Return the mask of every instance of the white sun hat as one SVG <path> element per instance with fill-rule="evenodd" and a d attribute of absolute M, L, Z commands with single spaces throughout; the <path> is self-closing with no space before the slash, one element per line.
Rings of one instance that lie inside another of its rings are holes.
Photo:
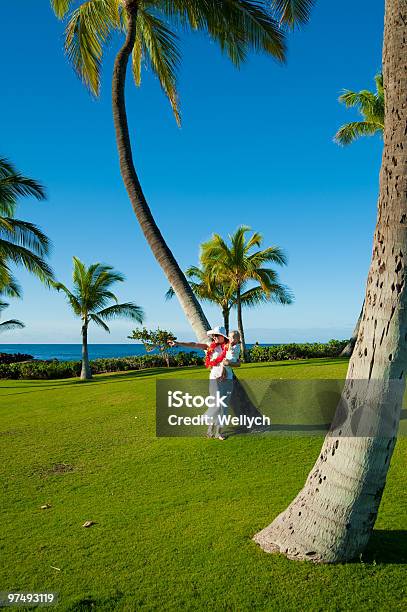
<path fill-rule="evenodd" d="M 225 337 L 226 338 L 228 338 L 225 327 L 221 326 L 215 326 L 214 328 L 206 332 L 208 336 L 217 335 L 221 335 Z"/>

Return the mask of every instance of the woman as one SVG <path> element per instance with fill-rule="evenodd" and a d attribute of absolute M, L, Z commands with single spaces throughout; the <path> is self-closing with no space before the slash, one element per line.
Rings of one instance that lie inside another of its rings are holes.
<path fill-rule="evenodd" d="M 222 396 L 226 396 L 225 402 L 227 407 L 218 406 L 208 409 L 205 414 L 209 423 L 207 433 L 207 437 L 214 437 L 220 440 L 226 439 L 220 432 L 221 423 L 218 417 L 226 415 L 228 408 L 233 385 L 233 373 L 232 368 L 241 366 L 238 358 L 234 357 L 230 360 L 230 355 L 236 355 L 236 349 L 232 354 L 230 349 L 236 345 L 236 332 L 231 332 L 231 341 L 227 336 L 225 328 L 221 326 L 217 326 L 207 332 L 208 337 L 208 343 L 185 342 L 169 341 L 170 346 L 179 346 L 204 350 L 206 353 L 205 366 L 210 369 L 210 395 L 216 397 L 217 391 Z"/>

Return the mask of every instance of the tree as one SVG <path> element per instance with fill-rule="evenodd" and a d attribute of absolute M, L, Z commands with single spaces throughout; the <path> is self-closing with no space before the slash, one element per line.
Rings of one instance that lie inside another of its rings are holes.
<path fill-rule="evenodd" d="M 113 284 L 124 281 L 124 276 L 109 265 L 98 263 L 92 264 L 87 268 L 77 257 L 73 257 L 73 291 L 69 290 L 65 285 L 59 282 L 52 282 L 54 288 L 65 293 L 68 302 L 76 316 L 81 318 L 82 324 L 82 361 L 81 380 L 90 380 L 92 377 L 88 354 L 88 327 L 91 321 L 106 331 L 111 332 L 105 321 L 123 317 L 135 320 L 139 323 L 143 322 L 144 314 L 142 308 L 131 302 L 119 304 L 116 296 L 110 290 Z M 116 302 L 112 305 L 108 306 L 111 301 Z"/>
<path fill-rule="evenodd" d="M 134 166 L 125 101 L 125 88 L 127 68 L 131 57 L 135 83 L 140 86 L 142 62 L 148 60 L 171 104 L 176 120 L 180 123 L 176 76 L 180 55 L 175 27 L 179 24 L 204 31 L 217 42 L 235 65 L 241 64 L 251 50 L 264 52 L 282 61 L 285 55 L 284 26 L 291 28 L 307 21 L 313 0 L 186 0 L 87 0 L 70 12 L 74 0 L 50 0 L 57 18 L 62 19 L 69 14 L 65 40 L 66 53 L 79 76 L 95 96 L 100 94 L 100 71 L 104 47 L 114 30 L 125 34 L 125 40 L 115 59 L 112 84 L 112 99 L 114 123 L 121 173 L 131 203 L 145 237 L 153 253 L 178 297 L 185 314 L 199 340 L 203 341 L 210 326 L 193 292 L 153 218 Z"/>
<path fill-rule="evenodd" d="M 337 144 L 344 145 L 350 144 L 360 137 L 366 135 L 383 134 L 384 122 L 384 100 L 383 73 L 375 75 L 376 88 L 376 92 L 374 93 L 367 90 L 363 90 L 358 93 L 348 90 L 339 97 L 339 101 L 344 103 L 348 107 L 357 107 L 363 116 L 363 121 L 348 123 L 341 127 L 335 135 L 334 140 Z M 363 309 L 363 305 L 351 338 L 348 343 L 342 351 L 341 356 L 350 357 L 352 354 L 358 333 Z"/>
<path fill-rule="evenodd" d="M 396 440 L 404 391 L 407 356 L 407 294 L 406 273 L 407 239 L 407 166 L 406 162 L 407 108 L 405 99 L 407 87 L 406 67 L 407 7 L 405 0 L 386 0 L 383 54 L 383 79 L 385 103 L 384 140 L 376 229 L 374 234 L 372 258 L 367 280 L 361 324 L 349 366 L 340 404 L 348 407 L 347 420 L 339 430 L 334 424 L 309 475 L 303 488 L 290 505 L 273 522 L 254 537 L 264 550 L 282 553 L 292 559 L 308 559 L 317 562 L 339 562 L 356 558 L 363 552 L 374 526 Z M 351 435 L 352 422 L 354 418 L 370 419 L 371 429 L 360 436 Z M 369 403 L 365 403 L 367 390 Z"/>
<path fill-rule="evenodd" d="M 20 321 L 15 319 L 11 319 L 0 323 L 0 332 L 16 329 L 20 329 L 25 327 L 24 323 Z M 5 302 L 0 302 L 0 313 L 9 306 L 9 304 Z"/>
<path fill-rule="evenodd" d="M 4 158 L 0 158 L 0 292 L 11 297 L 21 297 L 21 289 L 11 272 L 10 265 L 14 264 L 22 266 L 45 282 L 52 278 L 52 270 L 43 259 L 49 254 L 50 242 L 43 232 L 34 224 L 14 218 L 19 197 L 33 196 L 38 200 L 45 200 L 45 191 L 41 184 L 33 179 L 24 176 L 15 168 L 11 162 Z"/>
<path fill-rule="evenodd" d="M 172 341 L 176 339 L 175 335 L 171 332 L 159 329 L 155 330 L 149 330 L 144 327 L 143 329 L 139 329 L 133 330 L 132 335 L 127 337 L 130 339 L 141 340 L 147 352 L 158 350 L 162 358 L 165 360 L 167 367 L 170 367 L 169 357 L 172 351 L 167 341 Z"/>
<path fill-rule="evenodd" d="M 347 90 L 339 97 L 339 101 L 345 104 L 347 108 L 356 107 L 363 117 L 363 121 L 351 122 L 344 125 L 339 129 L 335 135 L 334 140 L 338 145 L 347 145 L 353 142 L 357 139 L 363 136 L 370 136 L 378 133 L 382 136 L 384 127 L 384 100 L 383 73 L 375 75 L 376 89 L 375 93 L 368 90 L 363 90 L 359 92 L 355 92 Z"/>
<path fill-rule="evenodd" d="M 281 248 L 275 246 L 253 252 L 253 248 L 261 246 L 263 239 L 260 233 L 254 232 L 250 238 L 246 240 L 245 234 L 251 229 L 246 226 L 240 226 L 233 235 L 229 235 L 230 247 L 219 234 L 214 234 L 208 242 L 202 244 L 201 259 L 203 265 L 210 269 L 214 282 L 231 287 L 235 295 L 237 314 L 238 329 L 241 337 L 241 345 L 242 357 L 247 360 L 247 355 L 242 317 L 242 295 L 248 282 L 254 281 L 259 283 L 246 301 L 252 305 L 261 300 L 271 301 L 282 304 L 292 304 L 292 295 L 288 288 L 281 284 L 275 271 L 269 268 L 263 268 L 266 263 L 286 264 L 286 257 Z"/>
<path fill-rule="evenodd" d="M 186 275 L 189 279 L 189 283 L 193 291 L 199 300 L 216 304 L 221 308 L 224 326 L 227 333 L 229 333 L 230 321 L 230 311 L 237 306 L 237 295 L 236 291 L 230 283 L 228 279 L 215 278 L 210 265 L 206 266 L 200 267 L 192 266 L 186 270 Z M 265 292 L 261 284 L 245 290 L 246 282 L 242 286 L 242 292 L 240 296 L 241 307 L 254 307 L 267 302 L 273 301 L 274 293 L 269 294 Z M 171 299 L 175 294 L 171 287 L 166 294 L 166 299 Z"/>

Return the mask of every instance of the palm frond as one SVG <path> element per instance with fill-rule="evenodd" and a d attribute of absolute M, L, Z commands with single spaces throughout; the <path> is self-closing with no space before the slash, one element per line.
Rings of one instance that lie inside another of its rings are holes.
<path fill-rule="evenodd" d="M 284 24 L 293 29 L 297 25 L 308 23 L 311 11 L 315 3 L 315 0 L 272 0 L 272 6 L 277 12 L 280 19 L 280 23 Z"/>
<path fill-rule="evenodd" d="M 363 136 L 371 136 L 381 131 L 381 126 L 376 123 L 365 121 L 361 121 L 357 122 L 351 122 L 340 127 L 334 137 L 334 142 L 343 146 L 350 144 L 360 137 Z"/>
<path fill-rule="evenodd" d="M 101 61 L 103 53 L 103 48 L 113 30 L 118 28 L 119 13 L 117 0 L 89 0 L 84 2 L 71 13 L 65 32 L 65 51 L 77 74 L 89 89 L 93 95 L 98 96 L 100 91 L 100 81 Z"/>
<path fill-rule="evenodd" d="M 0 323 L 0 331 L 6 331 L 19 328 L 20 329 L 25 327 L 24 323 L 18 320 L 17 320 L 12 319 L 7 321 Z"/>
<path fill-rule="evenodd" d="M 63 19 L 68 12 L 71 4 L 72 4 L 73 0 L 50 0 L 51 4 L 51 8 L 52 8 L 55 14 L 59 19 Z"/>
<path fill-rule="evenodd" d="M 110 329 L 109 328 L 103 320 L 97 315 L 93 313 L 92 312 L 89 316 L 89 320 L 90 319 L 96 324 L 102 328 L 107 332 L 110 333 Z"/>
<path fill-rule="evenodd" d="M 170 287 L 165 294 L 165 300 L 167 301 L 171 299 L 175 296 L 175 292 L 173 288 L 171 287 Z"/>
<path fill-rule="evenodd" d="M 52 281 L 51 286 L 58 291 L 62 291 L 65 295 L 74 312 L 77 316 L 81 316 L 82 312 L 82 305 L 80 301 L 65 285 L 59 282 Z"/>
<path fill-rule="evenodd" d="M 30 196 L 34 197 L 38 200 L 44 200 L 46 196 L 44 187 L 36 180 L 26 177 L 19 172 L 10 161 L 5 158 L 0 158 L 0 214 L 8 216 L 13 216 L 14 214 L 16 203 L 19 197 L 23 197 Z"/>
<path fill-rule="evenodd" d="M 0 219 L 0 236 L 2 235 L 9 238 L 15 243 L 25 247 L 41 257 L 47 256 L 49 254 L 51 243 L 48 237 L 35 225 L 29 222 L 16 219 L 12 217 L 4 217 Z"/>
<path fill-rule="evenodd" d="M 106 320 L 110 320 L 119 317 L 124 317 L 129 318 L 135 320 L 139 323 L 142 323 L 144 319 L 144 313 L 143 309 L 139 306 L 131 302 L 126 302 L 128 303 L 116 304 L 106 308 L 96 313 L 99 318 Z"/>
<path fill-rule="evenodd" d="M 181 122 L 176 84 L 177 78 L 177 72 L 181 57 L 178 47 L 178 38 L 174 32 L 162 21 L 157 17 L 140 8 L 137 22 L 141 37 L 140 43 L 145 50 L 153 70 L 160 82 L 162 88 L 169 100 L 176 120 L 179 126 Z M 136 61 L 140 52 L 135 45 Z M 135 75 L 136 83 L 138 76 L 137 69 Z"/>
<path fill-rule="evenodd" d="M 41 280 L 46 283 L 49 283 L 53 278 L 53 271 L 43 259 L 28 249 L 19 245 L 14 244 L 6 240 L 0 239 L 0 260 L 13 262 L 14 264 L 21 265 L 26 268 L 26 270 L 35 275 Z"/>

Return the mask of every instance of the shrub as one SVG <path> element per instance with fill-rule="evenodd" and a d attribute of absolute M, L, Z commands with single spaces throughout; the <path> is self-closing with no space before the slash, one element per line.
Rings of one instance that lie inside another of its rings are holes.
<path fill-rule="evenodd" d="M 325 357 L 338 357 L 349 340 L 331 340 L 327 343 L 297 343 L 285 344 L 274 346 L 264 346 L 256 345 L 249 349 L 249 354 L 251 362 L 265 362 L 285 360 L 302 359 Z"/>
<path fill-rule="evenodd" d="M 81 361 L 65 362 L 59 362 L 58 360 L 44 361 L 34 360 L 29 362 L 8 364 L 0 364 L 0 378 L 7 379 L 56 379 L 76 377 L 80 376 L 81 366 Z M 144 355 L 140 356 L 136 356 L 117 358 L 94 359 L 90 362 L 91 368 L 93 374 L 123 371 L 138 370 L 149 368 L 163 367 L 167 365 L 166 360 L 160 355 Z M 203 365 L 203 358 L 196 353 L 192 352 L 182 352 L 170 355 L 169 360 L 170 366 L 175 367 L 197 365 Z"/>

